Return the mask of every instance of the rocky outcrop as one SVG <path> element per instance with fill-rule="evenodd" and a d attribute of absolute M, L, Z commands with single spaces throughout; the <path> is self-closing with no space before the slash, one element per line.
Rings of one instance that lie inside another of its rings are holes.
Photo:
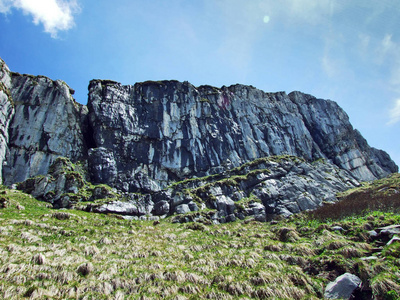
<path fill-rule="evenodd" d="M 337 167 L 322 160 L 311 163 L 295 157 L 281 156 L 258 159 L 222 174 L 196 179 L 190 179 L 174 185 L 168 189 L 164 199 L 168 199 L 171 213 L 181 214 L 182 209 L 186 208 L 185 212 L 196 211 L 201 207 L 215 210 L 215 214 L 209 217 L 214 223 L 222 223 L 251 216 L 260 221 L 270 220 L 278 215 L 287 216 L 307 210 L 311 210 L 323 205 L 323 203 L 334 202 L 336 198 L 336 193 L 360 185 L 349 172 L 342 170 Z M 194 221 L 186 216 L 175 218 L 180 221 Z M 200 218 L 204 217 L 200 214 L 196 215 Z"/>
<path fill-rule="evenodd" d="M 18 183 L 17 188 L 20 190 L 30 194 L 37 199 L 50 203 L 55 208 L 73 208 L 83 202 L 92 202 L 101 199 L 113 200 L 118 194 L 109 187 L 105 185 L 93 185 L 85 180 L 85 167 L 73 164 L 69 159 L 62 157 L 58 157 L 50 166 L 48 172 L 45 176 L 39 175 L 28 179 L 22 182 Z"/>
<path fill-rule="evenodd" d="M 72 96 L 74 92 L 65 82 L 44 77 L 11 73 L 1 60 L 0 83 L 0 160 L 3 164 L 2 176 L 6 185 L 22 182 L 18 187 L 57 207 L 73 207 L 90 199 L 98 199 L 92 185 L 106 184 L 114 189 L 115 197 L 100 195 L 101 203 L 83 204 L 80 208 L 100 212 L 140 217 L 153 216 L 161 217 L 173 214 L 183 215 L 192 211 L 192 218 L 204 218 L 216 223 L 230 221 L 248 216 L 262 221 L 279 214 L 287 216 L 301 211 L 315 208 L 326 202 L 334 201 L 336 192 L 358 185 L 358 181 L 373 180 L 398 171 L 398 167 L 385 152 L 370 147 L 358 131 L 353 129 L 345 112 L 333 101 L 319 99 L 299 92 L 285 93 L 266 93 L 251 86 L 237 85 L 219 88 L 208 86 L 196 87 L 187 82 L 170 81 L 146 82 L 126 86 L 110 80 L 92 80 L 89 85 L 88 106 L 77 104 Z M 87 167 L 88 174 L 78 176 L 71 170 L 55 172 L 61 156 L 74 163 L 79 161 Z M 89 189 L 89 196 L 83 192 L 85 188 Z M 203 208 L 209 208 L 206 214 L 202 213 Z"/>
<path fill-rule="evenodd" d="M 8 147 L 8 139 L 9 141 L 8 129 L 10 121 L 14 112 L 14 107 L 12 98 L 10 90 L 11 90 L 11 75 L 10 71 L 4 62 L 0 57 L 0 174 L 2 174 L 3 165 L 5 161 L 6 154 Z M 0 183 L 2 183 L 2 178 L 0 178 Z"/>
<path fill-rule="evenodd" d="M 323 153 L 323 157 L 328 159 L 341 168 L 350 171 L 358 180 L 368 181 L 383 177 L 391 173 L 398 171 L 398 168 L 386 152 L 369 147 L 367 141 L 363 138 L 358 130 L 353 130 L 347 115 L 334 101 L 318 99 L 310 95 L 307 95 L 300 92 L 292 92 L 288 96 L 298 108 L 304 123 L 313 140 L 316 150 Z"/>
<path fill-rule="evenodd" d="M 36 198 L 50 203 L 56 208 L 76 208 L 99 213 L 110 213 L 142 219 L 175 215 L 173 221 L 178 222 L 197 221 L 207 223 L 223 223 L 251 217 L 259 221 L 265 221 L 270 220 L 279 215 L 286 217 L 299 212 L 317 208 L 325 202 L 332 202 L 336 200 L 335 195 L 338 191 L 342 191 L 359 184 L 349 173 L 321 160 L 313 163 L 308 163 L 303 159 L 287 156 L 278 156 L 258 159 L 226 172 L 200 178 L 193 178 L 176 183 L 159 192 L 142 194 L 118 192 L 103 184 L 99 185 L 94 185 L 86 181 L 85 166 L 75 165 L 66 158 L 58 157 L 50 167 L 47 175 L 30 178 L 18 184 L 18 189 L 30 194 Z"/>
<path fill-rule="evenodd" d="M 174 181 L 195 176 L 203 176 L 225 171 L 260 157 L 285 154 L 302 157 L 309 161 L 323 158 L 350 172 L 357 180 L 372 180 L 397 171 L 397 167 L 386 154 L 369 147 L 358 131 L 353 129 L 344 111 L 333 101 L 319 99 L 299 92 L 287 93 L 266 93 L 250 86 L 236 85 L 219 89 L 208 86 L 195 87 L 187 82 L 168 81 L 139 83 L 133 86 L 123 86 L 117 82 L 97 80 L 92 80 L 89 86 L 89 100 L 88 105 L 90 122 L 94 132 L 95 145 L 102 148 L 95 153 L 88 163 L 98 168 L 99 161 L 105 161 L 103 169 L 107 172 L 107 183 L 125 191 L 141 191 L 152 192 L 161 190 Z M 105 182 L 98 178 L 98 172 L 93 172 L 94 180 Z"/>
<path fill-rule="evenodd" d="M 15 107 L 15 113 L 9 128 L 9 153 L 7 157 L 7 164 L 4 168 L 3 175 L 5 184 L 10 184 L 22 181 L 30 177 L 47 174 L 49 167 L 58 156 L 65 156 L 74 161 L 86 158 L 87 154 L 86 139 L 84 135 L 84 126 L 87 113 L 87 108 L 75 102 L 72 96 L 73 91 L 61 80 L 54 81 L 44 76 L 21 75 L 13 72 L 12 79 L 12 87 L 11 91 Z"/>

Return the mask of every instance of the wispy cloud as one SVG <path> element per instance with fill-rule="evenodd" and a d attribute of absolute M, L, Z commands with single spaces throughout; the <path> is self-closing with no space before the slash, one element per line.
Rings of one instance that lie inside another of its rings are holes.
<path fill-rule="evenodd" d="M 392 125 L 398 123 L 400 120 L 400 99 L 397 99 L 394 103 L 394 104 L 390 111 L 389 112 L 389 120 L 387 123 L 387 125 Z"/>
<path fill-rule="evenodd" d="M 371 55 L 375 55 L 374 62 L 379 66 L 386 66 L 388 70 L 388 79 L 387 81 L 390 85 L 392 89 L 399 93 L 400 93 L 400 42 L 393 39 L 393 34 L 388 33 L 383 36 L 374 46 L 375 47 Z"/>
<path fill-rule="evenodd" d="M 341 4 L 333 0 L 304 0 L 300 1 L 296 0 L 285 0 L 279 1 L 263 0 L 258 2 L 261 10 L 271 13 L 271 18 L 284 18 L 285 22 L 292 24 L 297 23 L 316 25 L 322 23 L 326 23 L 328 18 L 336 12 L 341 9 Z"/>
<path fill-rule="evenodd" d="M 36 26 L 41 23 L 44 27 L 44 31 L 50 34 L 54 38 L 56 38 L 59 31 L 65 31 L 71 29 L 74 25 L 74 14 L 78 13 L 80 9 L 77 0 L 63 1 L 65 0 L 0 0 L 0 12 L 5 14 L 10 13 L 13 8 L 22 10 L 24 14 L 33 16 L 33 22 Z"/>
<path fill-rule="evenodd" d="M 376 56 L 376 63 L 380 64 L 384 63 L 386 59 L 390 58 L 394 53 L 396 50 L 396 44 L 392 39 L 392 34 L 385 34 L 385 35 L 382 40 L 378 42 L 376 46 L 377 47 L 375 51 L 377 55 Z"/>
<path fill-rule="evenodd" d="M 317 1 L 313 0 L 305 0 L 301 1 L 295 0 L 288 0 L 289 4 L 290 14 L 291 15 L 309 23 L 316 24 L 323 22 L 326 22 L 326 18 L 332 15 L 338 8 L 337 1 L 329 0 L 321 0 Z"/>

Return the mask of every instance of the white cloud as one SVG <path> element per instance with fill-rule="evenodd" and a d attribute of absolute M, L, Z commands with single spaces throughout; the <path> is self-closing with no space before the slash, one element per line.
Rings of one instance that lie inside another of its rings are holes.
<path fill-rule="evenodd" d="M 387 123 L 387 125 L 392 125 L 399 122 L 400 120 L 400 99 L 397 99 L 394 104 L 393 106 L 389 112 L 389 120 Z"/>
<path fill-rule="evenodd" d="M 64 1 L 66 0 L 0 0 L 0 13 L 9 13 L 13 7 L 14 8 L 22 10 L 25 15 L 32 15 L 34 24 L 37 25 L 41 23 L 43 24 L 45 32 L 49 33 L 54 38 L 56 38 L 58 32 L 68 30 L 74 26 L 74 19 L 73 15 L 79 11 L 79 6 L 76 0 Z"/>

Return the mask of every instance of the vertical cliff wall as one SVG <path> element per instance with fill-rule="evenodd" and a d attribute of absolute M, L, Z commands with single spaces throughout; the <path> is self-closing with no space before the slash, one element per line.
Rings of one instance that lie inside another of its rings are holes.
<path fill-rule="evenodd" d="M 397 167 L 385 152 L 370 147 L 357 130 L 353 129 L 344 111 L 333 101 L 319 99 L 299 92 L 287 93 L 267 93 L 250 86 L 236 85 L 219 88 L 208 86 L 195 87 L 187 82 L 170 81 L 148 82 L 125 86 L 111 80 L 92 80 L 89 85 L 89 97 L 87 106 L 76 103 L 72 96 L 73 90 L 61 80 L 55 81 L 43 76 L 35 76 L 10 73 L 4 62 L 0 60 L 0 159 L 4 183 L 8 185 L 39 174 L 46 174 L 50 165 L 58 156 L 65 156 L 74 161 L 87 159 L 92 182 L 105 183 L 126 192 L 153 192 L 161 190 L 174 182 L 189 178 L 224 172 L 261 157 L 286 154 L 304 158 L 308 161 L 323 158 L 349 172 L 358 180 L 372 180 L 397 171 Z"/>
<path fill-rule="evenodd" d="M 194 176 L 202 176 L 224 171 L 260 157 L 284 154 L 302 157 L 310 161 L 322 158 L 330 160 L 341 168 L 350 171 L 358 180 L 372 180 L 396 171 L 397 167 L 388 156 L 369 147 L 359 133 L 353 129 L 345 112 L 333 101 L 318 99 L 310 95 L 294 92 L 288 95 L 284 92 L 274 93 L 266 93 L 250 86 L 236 85 L 219 89 L 209 86 L 195 87 L 187 82 L 168 81 L 139 83 L 132 86 L 124 86 L 113 81 L 92 80 L 89 86 L 89 119 L 94 131 L 95 144 L 99 148 L 91 150 L 89 164 L 93 166 L 93 180 L 99 182 L 106 182 L 122 190 L 129 191 L 145 190 L 150 191 L 159 190 L 173 181 Z"/>
<path fill-rule="evenodd" d="M 85 158 L 87 154 L 85 138 L 82 129 L 87 112 L 87 108 L 75 102 L 71 94 L 71 89 L 61 80 L 54 81 L 44 76 L 35 76 L 12 73 L 11 92 L 15 107 L 15 113 L 10 124 L 8 145 L 9 151 L 3 171 L 4 184 L 10 184 L 22 181 L 30 177 L 41 174 L 47 174 L 50 165 L 58 156 L 65 156 L 74 161 Z"/>
<path fill-rule="evenodd" d="M 12 118 L 14 111 L 14 106 L 11 94 L 11 74 L 9 68 L 5 63 L 0 57 L 0 174 L 2 174 L 3 165 L 5 161 L 6 154 L 8 147 L 7 148 L 9 138 L 8 131 L 9 124 Z M 0 183 L 2 182 L 2 178 L 0 178 Z"/>

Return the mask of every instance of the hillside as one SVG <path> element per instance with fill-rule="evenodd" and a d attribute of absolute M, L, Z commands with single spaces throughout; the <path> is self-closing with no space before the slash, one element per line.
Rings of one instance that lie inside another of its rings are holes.
<path fill-rule="evenodd" d="M 347 271 L 361 278 L 363 288 L 355 292 L 358 299 L 397 299 L 400 294 L 399 270 L 400 245 L 397 241 L 387 246 L 390 236 L 382 227 L 400 223 L 400 216 L 390 212 L 393 207 L 399 208 L 399 198 L 388 198 L 393 205 L 387 205 L 385 212 L 379 211 L 361 211 L 365 208 L 360 206 L 358 212 L 346 217 L 332 215 L 332 220 L 318 220 L 318 209 L 313 215 L 301 214 L 277 221 L 261 223 L 251 218 L 221 225 L 206 225 L 199 223 L 172 223 L 173 217 L 153 222 L 147 221 L 125 220 L 115 214 L 96 214 L 73 210 L 53 210 L 47 204 L 17 190 L 10 190 L 3 187 L 1 191 L 0 228 L 0 296 L 4 299 L 19 299 L 25 297 L 32 299 L 203 299 L 321 299 L 328 283 Z M 400 186 L 399 176 L 395 175 L 390 178 L 362 187 L 346 196 L 361 192 L 370 194 L 383 193 L 381 186 L 390 182 L 389 192 L 398 193 Z M 335 211 L 339 201 L 330 211 Z M 329 217 L 324 211 L 324 218 Z"/>
<path fill-rule="evenodd" d="M 345 294 L 341 283 L 350 281 L 352 288 L 344 298 L 367 299 L 400 299 L 400 215 L 400 179 L 397 166 L 386 152 L 373 148 L 350 123 L 347 115 L 336 103 L 296 91 L 268 93 L 252 87 L 238 84 L 227 87 L 194 86 L 188 82 L 168 81 L 148 81 L 126 86 L 111 80 L 94 80 L 90 81 L 87 106 L 77 103 L 73 97 L 74 92 L 65 81 L 11 72 L 0 58 L 0 176 L 4 186 L 0 186 L 0 297 L 7 299 L 274 299 L 338 299 L 337 293 Z"/>

